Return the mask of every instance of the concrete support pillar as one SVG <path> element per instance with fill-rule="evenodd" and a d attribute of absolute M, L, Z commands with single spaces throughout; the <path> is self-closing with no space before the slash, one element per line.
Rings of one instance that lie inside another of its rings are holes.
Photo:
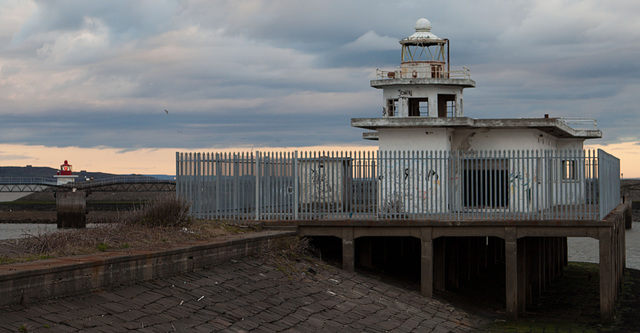
<path fill-rule="evenodd" d="M 511 320 L 516 320 L 518 316 L 518 249 L 516 228 L 512 227 L 505 227 L 505 268 L 506 310 L 507 318 Z"/>
<path fill-rule="evenodd" d="M 433 289 L 434 285 L 433 278 L 433 261 L 433 253 L 434 253 L 432 237 L 432 228 L 428 227 L 422 227 L 421 230 L 421 295 L 428 297 L 433 297 Z"/>
<path fill-rule="evenodd" d="M 600 286 L 600 298 L 601 320 L 603 322 L 609 322 L 613 319 L 613 315 L 615 288 L 613 275 L 612 250 L 612 236 L 610 227 L 602 227 L 599 231 L 599 264 Z"/>
<path fill-rule="evenodd" d="M 409 99 L 405 97 L 399 99 L 400 115 L 400 117 L 408 117 L 409 113 Z"/>
<path fill-rule="evenodd" d="M 343 227 L 342 230 L 342 262 L 344 271 L 353 272 L 355 269 L 355 252 L 354 233 L 353 228 L 349 227 Z"/>
<path fill-rule="evenodd" d="M 86 193 L 83 191 L 74 191 L 72 192 L 57 192 L 56 195 L 57 219 L 57 228 L 86 228 Z"/>

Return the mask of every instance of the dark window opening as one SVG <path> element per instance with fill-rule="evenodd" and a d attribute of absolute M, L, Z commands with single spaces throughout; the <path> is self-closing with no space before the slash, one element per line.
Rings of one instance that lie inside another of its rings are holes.
<path fill-rule="evenodd" d="M 424 117 L 428 116 L 428 99 L 426 98 L 413 98 L 409 99 L 409 116 L 416 116 L 414 117 L 420 116 Z"/>
<path fill-rule="evenodd" d="M 456 95 L 452 94 L 438 94 L 438 117 L 454 117 L 455 115 L 456 105 L 455 103 L 456 99 Z"/>
<path fill-rule="evenodd" d="M 466 160 L 462 162 L 462 176 L 463 186 L 462 190 L 463 200 L 463 206 L 467 208 L 504 208 L 508 207 L 509 201 L 509 187 L 508 160 L 490 159 L 488 160 Z"/>
<path fill-rule="evenodd" d="M 388 99 L 387 102 L 386 112 L 386 116 L 391 117 L 398 116 L 398 99 Z"/>

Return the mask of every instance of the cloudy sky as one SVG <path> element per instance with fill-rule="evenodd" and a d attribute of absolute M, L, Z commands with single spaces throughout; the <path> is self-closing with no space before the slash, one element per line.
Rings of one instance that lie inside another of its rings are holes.
<path fill-rule="evenodd" d="M 99 1 L 69 0 L 0 0 L 0 165 L 46 164 L 45 152 L 79 152 L 108 156 L 111 162 L 136 157 L 135 152 L 156 152 L 168 157 L 170 171 L 175 152 L 207 149 L 355 145 L 372 145 L 361 139 L 362 129 L 350 128 L 350 117 L 379 117 L 382 101 L 381 92 L 368 86 L 377 68 L 392 69 L 400 64 L 400 46 L 398 40 L 411 34 L 417 18 L 428 17 L 436 35 L 451 39 L 451 68 L 469 67 L 478 87 L 465 91 L 465 116 L 480 118 L 557 116 L 596 118 L 605 138 L 592 143 L 614 147 L 624 145 L 628 154 L 638 154 L 640 115 L 636 108 L 640 99 L 640 2 L 628 0 L 592 1 L 550 0 L 355 1 L 243 0 L 121 0 Z M 95 170 L 98 160 L 94 165 L 80 168 Z"/>

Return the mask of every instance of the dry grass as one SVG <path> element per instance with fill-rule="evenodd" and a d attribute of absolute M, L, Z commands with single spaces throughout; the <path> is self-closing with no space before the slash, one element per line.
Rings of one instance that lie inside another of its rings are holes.
<path fill-rule="evenodd" d="M 322 261 L 320 253 L 309 244 L 308 238 L 298 236 L 293 241 L 286 239 L 282 239 L 276 240 L 270 248 L 264 250 L 260 255 L 265 263 L 275 266 L 278 270 L 282 272 L 290 279 L 296 279 L 303 278 L 308 274 L 316 275 L 318 269 L 330 269 L 330 266 Z"/>
<path fill-rule="evenodd" d="M 121 223 L 129 225 L 142 225 L 150 227 L 188 227 L 192 224 L 193 219 L 189 214 L 190 204 L 183 200 L 178 199 L 171 195 L 166 195 L 158 198 L 143 206 L 132 210 L 121 219 Z"/>
<path fill-rule="evenodd" d="M 240 226 L 218 221 L 193 220 L 188 213 L 189 205 L 172 197 L 164 197 L 126 213 L 118 221 L 101 224 L 93 228 L 60 230 L 48 233 L 30 234 L 18 240 L 5 241 L 0 243 L 0 264 L 26 261 L 65 256 L 96 253 L 101 251 L 118 250 L 153 250 L 167 248 L 191 241 L 210 239 L 217 236 L 242 232 L 255 231 L 255 227 Z"/>

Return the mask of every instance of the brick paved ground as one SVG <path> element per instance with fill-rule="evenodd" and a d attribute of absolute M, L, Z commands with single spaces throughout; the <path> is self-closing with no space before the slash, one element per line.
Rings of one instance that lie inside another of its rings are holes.
<path fill-rule="evenodd" d="M 30 332 L 121 332 L 133 330 L 141 332 L 208 332 L 217 331 L 240 332 L 307 332 L 312 331 L 341 332 L 472 332 L 487 323 L 484 319 L 471 315 L 442 302 L 420 296 L 418 292 L 405 290 L 367 277 L 343 271 L 319 262 L 278 260 L 263 258 L 246 258 L 209 269 L 175 277 L 156 280 L 94 293 L 52 300 L 25 307 L 15 306 L 0 308 L 0 331 L 19 332 L 22 326 Z"/>

